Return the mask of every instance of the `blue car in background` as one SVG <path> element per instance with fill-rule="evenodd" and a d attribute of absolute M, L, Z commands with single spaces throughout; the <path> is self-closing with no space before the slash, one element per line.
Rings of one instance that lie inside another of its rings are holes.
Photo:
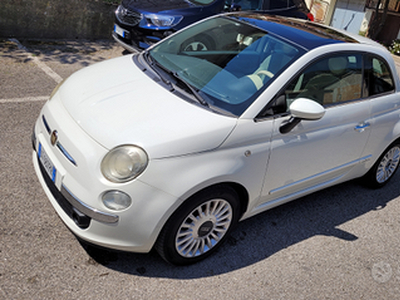
<path fill-rule="evenodd" d="M 309 11 L 304 0 L 151 0 L 123 0 L 115 12 L 115 20 L 114 29 L 112 34 L 113 38 L 127 50 L 133 52 L 145 49 L 169 35 L 195 22 L 207 17 L 226 11 L 237 11 L 242 10 L 258 12 L 298 18 L 303 19 L 313 20 L 313 16 Z M 195 51 L 199 51 L 204 50 L 212 46 L 205 36 L 187 45 L 188 49 Z"/>

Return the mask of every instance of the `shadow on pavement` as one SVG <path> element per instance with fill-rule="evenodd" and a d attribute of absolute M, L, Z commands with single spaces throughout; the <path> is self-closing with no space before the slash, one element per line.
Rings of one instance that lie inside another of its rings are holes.
<path fill-rule="evenodd" d="M 228 273 L 257 263 L 272 256 L 282 250 L 303 241 L 316 236 L 328 236 L 350 242 L 357 240 L 357 236 L 352 233 L 341 230 L 338 226 L 372 211 L 384 209 L 389 202 L 400 195 L 400 189 L 396 183 L 400 178 L 399 172 L 383 189 L 372 190 L 363 186 L 357 181 L 348 182 L 313 194 L 294 201 L 256 216 L 239 224 L 226 244 L 215 254 L 201 262 L 190 266 L 179 267 L 170 265 L 162 260 L 154 251 L 148 254 L 137 254 L 105 250 L 82 244 L 94 263 L 98 263 L 117 271 L 138 276 L 183 279 L 192 279 L 213 276 Z"/>
<path fill-rule="evenodd" d="M 54 61 L 63 64 L 78 64 L 83 67 L 93 63 L 101 61 L 110 58 L 109 51 L 118 51 L 121 56 L 123 49 L 118 46 L 114 41 L 108 40 L 87 41 L 83 40 L 40 40 L 26 39 L 24 40 L 19 40 L 20 45 L 16 41 L 10 40 L 0 40 L 0 57 L 11 58 L 20 63 L 29 63 L 34 55 L 44 62 Z"/>

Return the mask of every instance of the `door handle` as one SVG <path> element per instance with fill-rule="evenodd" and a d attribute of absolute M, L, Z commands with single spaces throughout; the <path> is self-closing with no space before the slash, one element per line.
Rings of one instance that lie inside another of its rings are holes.
<path fill-rule="evenodd" d="M 364 130 L 370 126 L 370 123 L 368 122 L 363 122 L 359 124 L 353 129 L 356 131 L 360 132 L 360 133 L 364 131 Z"/>

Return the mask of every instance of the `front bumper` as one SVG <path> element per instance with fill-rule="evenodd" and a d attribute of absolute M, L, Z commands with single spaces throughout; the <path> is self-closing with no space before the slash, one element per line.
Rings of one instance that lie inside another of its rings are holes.
<path fill-rule="evenodd" d="M 46 172 L 42 164 L 40 163 L 39 158 L 34 150 L 33 159 L 36 170 L 37 167 L 45 184 L 58 204 L 63 210 L 75 223 L 79 228 L 84 229 L 88 228 L 92 219 L 100 222 L 112 224 L 114 223 L 118 223 L 119 219 L 119 215 L 103 212 L 98 210 L 87 205 L 78 199 L 63 185 L 61 186 L 61 190 L 58 190 L 53 182 Z"/>
<path fill-rule="evenodd" d="M 174 32 L 171 30 L 163 30 L 141 29 L 140 27 L 136 26 L 132 28 L 127 27 L 118 23 L 114 23 L 114 29 L 112 33 L 112 37 L 123 47 L 127 50 L 131 52 L 139 52 L 162 40 L 164 38 Z"/>
<path fill-rule="evenodd" d="M 108 248 L 125 251 L 146 253 L 150 251 L 163 225 L 171 214 L 179 201 L 177 197 L 172 196 L 137 179 L 127 184 L 114 184 L 99 176 L 99 163 L 107 151 L 87 136 L 71 118 L 56 95 L 51 101 L 46 103 L 35 125 L 32 137 L 33 150 L 32 159 L 35 170 L 40 183 L 56 212 L 69 229 L 78 237 L 93 244 Z M 101 198 L 102 194 L 110 190 L 120 190 L 131 196 L 133 202 L 131 206 L 125 210 L 116 212 L 108 209 L 102 204 Z M 39 159 L 39 145 L 51 161 L 57 171 L 54 179 L 50 177 Z M 50 144 L 50 134 L 54 129 L 58 130 L 60 143 L 76 161 L 75 166 L 59 148 Z"/>
<path fill-rule="evenodd" d="M 141 48 L 136 44 L 131 41 L 129 41 L 126 39 L 120 37 L 117 33 L 113 32 L 112 31 L 112 36 L 115 41 L 119 43 L 122 47 L 132 53 L 139 52 L 140 52 L 144 49 L 142 48 Z"/>

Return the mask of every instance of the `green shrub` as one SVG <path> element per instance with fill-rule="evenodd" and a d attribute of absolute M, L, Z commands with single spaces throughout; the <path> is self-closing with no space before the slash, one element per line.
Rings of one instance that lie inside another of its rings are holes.
<path fill-rule="evenodd" d="M 398 55 L 400 56 L 400 39 L 397 39 L 393 41 L 389 47 L 389 51 L 393 54 Z"/>

